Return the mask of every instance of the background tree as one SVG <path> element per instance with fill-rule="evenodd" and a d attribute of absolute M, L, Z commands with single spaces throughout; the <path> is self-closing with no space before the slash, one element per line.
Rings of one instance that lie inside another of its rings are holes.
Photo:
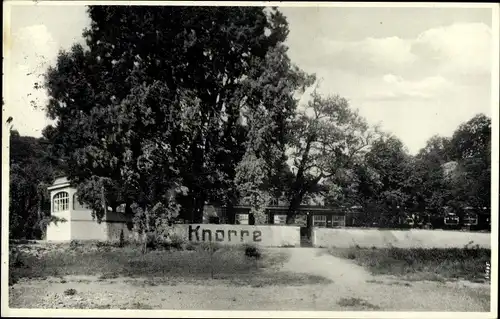
<path fill-rule="evenodd" d="M 433 136 L 428 141 L 425 147 L 420 150 L 413 162 L 413 172 L 410 177 L 409 183 L 413 185 L 412 195 L 416 204 L 416 209 L 421 212 L 425 211 L 435 215 L 440 215 L 442 212 L 442 207 L 446 206 L 449 199 L 449 189 L 446 177 L 446 173 L 444 168 L 453 163 L 450 153 L 450 139 L 445 137 Z"/>
<path fill-rule="evenodd" d="M 451 197 L 454 205 L 465 206 L 471 206 L 479 209 L 491 206 L 491 119 L 483 114 L 478 114 L 470 120 L 460 125 L 453 135 L 450 143 L 451 155 L 457 163 L 457 167 L 454 173 L 454 177 L 451 181 Z"/>
<path fill-rule="evenodd" d="M 491 153 L 491 120 L 483 114 L 479 114 L 458 127 L 451 138 L 435 136 L 430 139 L 422 150 L 417 154 L 413 167 L 412 182 L 419 207 L 419 210 L 425 210 L 434 215 L 442 215 L 444 206 L 450 206 L 461 211 L 464 207 L 471 206 L 477 208 L 490 207 L 491 167 L 490 157 Z"/>
<path fill-rule="evenodd" d="M 341 169 L 328 180 L 329 189 L 328 198 L 330 202 L 336 202 L 343 207 L 362 206 L 363 214 L 358 217 L 358 221 L 367 225 L 377 224 L 381 226 L 395 225 L 404 214 L 404 210 L 412 208 L 413 204 L 411 194 L 412 186 L 409 182 L 413 163 L 402 142 L 397 138 L 389 134 L 379 134 L 376 139 L 372 140 L 366 152 L 355 162 L 350 166 Z"/>
<path fill-rule="evenodd" d="M 63 222 L 55 218 L 51 218 L 50 211 L 50 197 L 47 188 L 53 181 L 56 176 L 60 173 L 60 169 L 56 166 L 54 166 L 47 152 L 47 139 L 22 136 L 15 130 L 11 130 L 10 139 L 10 170 L 9 237 L 17 239 L 42 239 L 45 233 L 47 225 L 51 222 Z"/>
<path fill-rule="evenodd" d="M 377 210 L 380 214 L 378 222 L 381 225 L 394 225 L 399 223 L 399 218 L 404 216 L 405 210 L 413 208 L 414 203 L 410 195 L 412 185 L 408 183 L 409 178 L 411 175 L 411 158 L 402 142 L 395 136 L 389 135 L 386 137 L 378 140 L 373 143 L 370 150 L 366 156 L 366 164 L 377 172 L 380 177 L 380 186 L 376 195 Z"/>

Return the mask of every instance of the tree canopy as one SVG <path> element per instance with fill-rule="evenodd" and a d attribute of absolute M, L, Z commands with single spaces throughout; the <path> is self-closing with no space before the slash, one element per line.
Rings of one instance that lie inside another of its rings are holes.
<path fill-rule="evenodd" d="M 135 203 L 144 209 L 155 205 L 174 184 L 184 186 L 188 193 L 178 196 L 182 215 L 189 220 L 200 222 L 205 202 L 232 203 L 237 196 L 236 171 L 242 161 L 264 160 L 268 163 L 284 150 L 284 137 L 287 121 L 294 113 L 297 95 L 313 81 L 289 61 L 284 43 L 288 32 L 286 18 L 278 11 L 255 7 L 191 7 L 91 6 L 88 11 L 93 24 L 83 33 L 88 46 L 75 45 L 69 52 L 61 52 L 55 67 L 49 69 L 45 82 L 50 98 L 46 111 L 58 124 L 45 130 L 45 134 L 53 143 L 55 152 L 67 163 L 69 177 L 83 192 L 90 188 L 84 186 L 91 181 L 105 187 L 105 198 L 112 208 L 124 201 L 129 208 Z M 91 194 L 80 198 L 88 202 L 96 197 Z M 102 203 L 95 203 L 93 207 L 97 212 Z"/>

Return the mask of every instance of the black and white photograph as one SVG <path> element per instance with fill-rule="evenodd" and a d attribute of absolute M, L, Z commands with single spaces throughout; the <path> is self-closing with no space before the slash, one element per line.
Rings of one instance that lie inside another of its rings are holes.
<path fill-rule="evenodd" d="M 499 4 L 482 3 L 231 2 L 43 1 L 3 1 L 2 169 L 2 316 L 235 317 L 498 318 L 498 224 Z"/>

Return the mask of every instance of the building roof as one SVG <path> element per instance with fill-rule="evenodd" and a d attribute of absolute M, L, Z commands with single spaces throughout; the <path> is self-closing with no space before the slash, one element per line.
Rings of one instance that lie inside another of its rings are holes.
<path fill-rule="evenodd" d="M 52 185 L 47 188 L 49 191 L 52 190 L 68 187 L 70 187 L 71 186 L 69 180 L 66 176 L 62 176 L 56 178 Z"/>
<path fill-rule="evenodd" d="M 64 184 L 69 183 L 69 181 L 67 177 L 65 176 L 61 177 L 56 178 L 53 184 L 54 185 Z"/>

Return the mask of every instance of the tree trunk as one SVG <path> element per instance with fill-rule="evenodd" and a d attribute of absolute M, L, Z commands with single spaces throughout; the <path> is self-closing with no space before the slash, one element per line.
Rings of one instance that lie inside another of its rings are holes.
<path fill-rule="evenodd" d="M 200 192 L 195 196 L 194 200 L 194 204 L 192 210 L 192 222 L 195 223 L 203 223 L 203 215 L 206 196 L 205 194 Z"/>
<path fill-rule="evenodd" d="M 298 195 L 293 196 L 293 197 L 290 202 L 287 213 L 287 218 L 285 223 L 290 224 L 294 223 L 294 219 L 302 201 L 303 195 L 301 197 L 301 193 L 296 194 Z"/>
<path fill-rule="evenodd" d="M 225 212 L 226 222 L 228 224 L 235 224 L 235 217 L 234 210 L 234 206 L 236 206 L 236 200 L 232 198 L 226 202 L 226 214 Z"/>

